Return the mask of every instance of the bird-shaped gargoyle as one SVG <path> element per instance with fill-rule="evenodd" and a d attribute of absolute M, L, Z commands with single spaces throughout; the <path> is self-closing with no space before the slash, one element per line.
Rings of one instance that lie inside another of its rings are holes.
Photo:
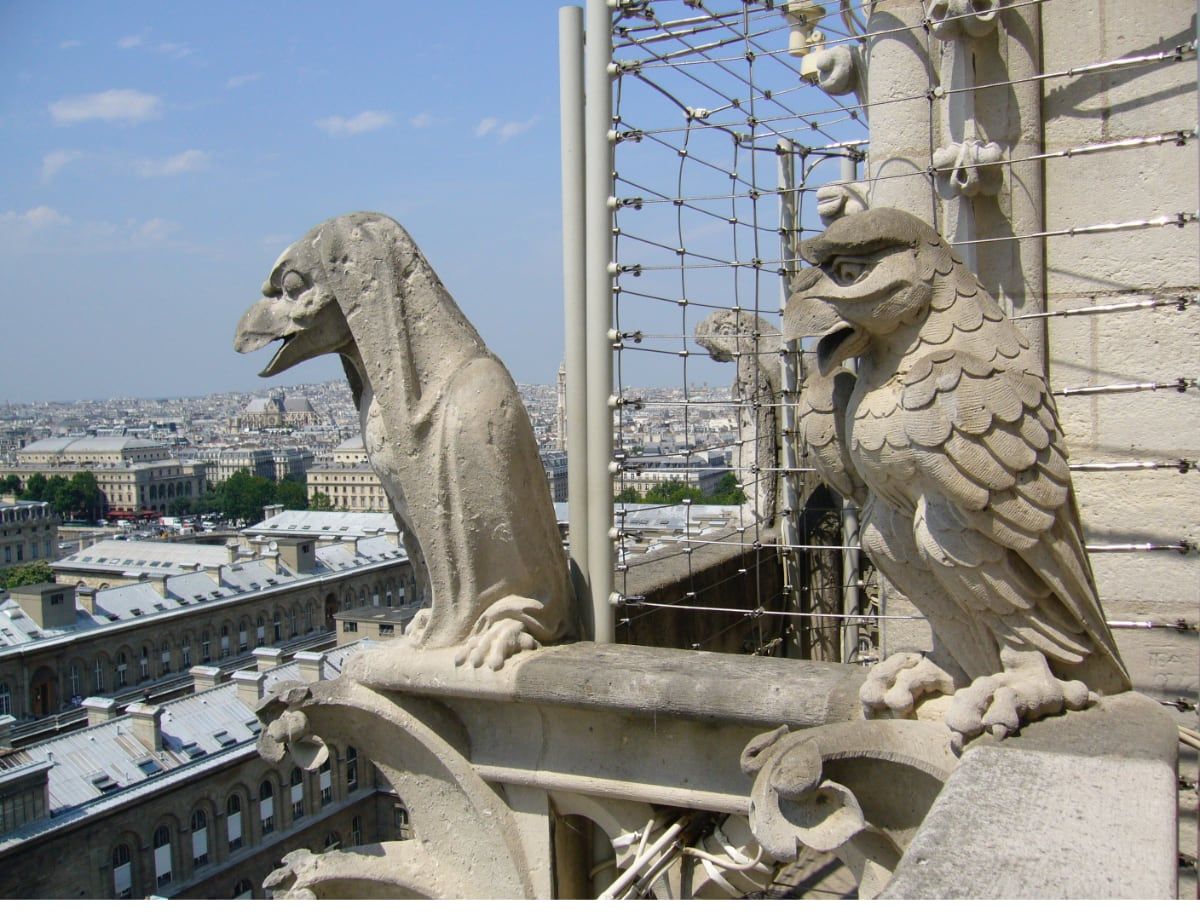
<path fill-rule="evenodd" d="M 940 236 L 923 221 L 899 210 L 877 209 L 844 217 L 802 246 L 803 258 L 813 265 L 798 275 L 784 317 L 784 339 L 817 336 L 817 373 L 804 384 L 799 422 L 810 460 L 827 484 L 860 506 L 861 547 L 878 569 L 925 614 L 940 644 L 959 667 L 915 654 L 895 654 L 876 667 L 860 692 L 867 715 L 908 716 L 924 693 L 954 693 L 944 718 L 959 745 L 987 730 L 999 738 L 1042 716 L 1084 707 L 1100 694 L 1123 692 L 1131 686 L 1100 605 L 1085 547 L 1053 395 L 1027 341 Z M 858 357 L 857 376 L 842 364 Z"/>

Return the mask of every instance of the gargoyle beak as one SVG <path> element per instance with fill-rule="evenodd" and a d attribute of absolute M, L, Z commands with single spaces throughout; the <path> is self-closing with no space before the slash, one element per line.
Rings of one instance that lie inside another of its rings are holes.
<path fill-rule="evenodd" d="M 810 337 L 820 337 L 817 349 L 819 370 L 824 374 L 846 359 L 862 353 L 868 342 L 867 334 L 844 320 L 839 312 L 824 297 L 808 294 L 825 276 L 820 269 L 814 267 L 799 273 L 793 287 L 793 293 L 785 306 L 783 320 L 783 338 L 785 342 Z"/>
<path fill-rule="evenodd" d="M 266 367 L 258 375 L 262 377 L 270 377 L 308 358 L 321 353 L 303 351 L 310 346 L 304 344 L 305 335 L 297 331 L 279 298 L 267 297 L 261 299 L 242 316 L 235 333 L 234 348 L 240 353 L 247 353 L 259 350 L 273 341 L 282 339 L 283 343 Z"/>

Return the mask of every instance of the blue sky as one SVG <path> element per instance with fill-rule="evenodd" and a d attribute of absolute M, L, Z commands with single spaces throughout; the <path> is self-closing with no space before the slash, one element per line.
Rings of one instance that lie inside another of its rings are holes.
<path fill-rule="evenodd" d="M 471 320 L 520 382 L 553 382 L 562 351 L 557 1 L 543 0 L 456 3 L 376 2 L 16 2 L 0 0 L 0 260 L 4 293 L 0 401 L 182 395 L 270 386 L 256 376 L 271 354 L 236 355 L 231 346 L 234 327 L 281 250 L 324 219 L 362 209 L 385 212 L 407 226 Z M 729 193 L 722 167 L 750 170 L 748 158 L 717 132 L 685 140 L 697 154 L 727 161 L 714 170 L 694 160 L 684 172 L 671 144 L 685 142 L 681 134 L 620 147 L 618 170 L 672 197 L 678 179 L 690 194 Z M 778 308 L 778 279 L 767 275 L 748 296 L 745 280 L 699 270 L 685 278 L 652 271 L 638 281 L 666 296 Z M 719 217 L 685 210 L 689 246 L 728 256 L 732 232 L 740 234 L 740 257 L 751 256 L 744 201 L 736 230 Z M 668 339 L 661 353 L 631 353 L 621 375 L 627 385 L 682 383 L 685 368 Z M 637 126 L 679 126 L 679 109 L 631 77 L 624 87 L 622 113 Z M 631 309 L 624 306 L 622 328 L 681 335 L 708 313 L 696 308 Z M 759 67 L 788 106 L 828 109 L 832 102 L 815 89 L 799 90 L 792 62 L 769 56 Z M 671 240 L 686 230 L 672 206 L 622 211 L 627 232 Z M 289 370 L 273 382 L 288 383 L 341 377 L 337 359 L 327 356 Z M 822 132 L 795 136 L 811 146 L 850 136 L 865 132 L 843 116 L 822 115 Z M 718 104 L 684 72 L 660 71 L 693 106 Z M 686 365 L 688 381 L 729 382 L 731 368 L 694 357 Z M 650 265 L 664 258 L 663 250 L 626 241 L 619 254 Z M 757 159 L 760 185 L 768 186 L 777 166 L 769 145 Z M 758 23 L 786 29 L 778 12 L 763 10 Z M 770 221 L 777 203 L 770 199 L 758 215 Z M 786 30 L 767 39 L 784 47 Z M 642 193 L 622 184 L 617 195 Z"/>
<path fill-rule="evenodd" d="M 155 396 L 257 388 L 267 383 L 255 376 L 270 354 L 239 356 L 230 348 L 234 326 L 282 248 L 325 218 L 362 208 L 387 212 L 409 228 L 473 322 L 522 382 L 551 382 L 562 354 L 556 4 L 543 2 L 435 4 L 412 3 L 58 3 L 39 1 L 0 4 L 0 267 L 4 273 L 4 353 L 0 399 L 19 401 L 136 395 Z M 340 377 L 336 359 L 324 358 L 288 371 L 280 383 Z"/>

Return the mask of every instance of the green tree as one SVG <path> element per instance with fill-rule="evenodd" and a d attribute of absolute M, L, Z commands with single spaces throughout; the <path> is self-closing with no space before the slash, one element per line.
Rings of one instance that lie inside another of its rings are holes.
<path fill-rule="evenodd" d="M 54 578 L 53 572 L 45 561 L 39 561 L 0 570 L 0 585 L 7 589 L 19 586 L 26 586 L 53 582 Z"/>
<path fill-rule="evenodd" d="M 290 478 L 286 478 L 276 483 L 276 500 L 287 510 L 305 510 L 308 506 L 308 501 L 306 485 L 299 481 Z"/>
<path fill-rule="evenodd" d="M 617 501 L 625 503 L 639 503 L 640 499 L 638 491 L 634 488 L 630 487 L 625 487 L 617 497 Z"/>
<path fill-rule="evenodd" d="M 183 496 L 179 496 L 170 502 L 168 508 L 171 515 L 178 516 L 189 515 L 195 512 L 195 505 L 193 499 Z"/>
<path fill-rule="evenodd" d="M 93 521 L 99 518 L 103 504 L 103 496 L 94 473 L 89 472 L 75 473 L 68 482 L 66 493 L 69 500 L 69 510 L 72 516 L 86 518 Z"/>
<path fill-rule="evenodd" d="M 684 484 L 683 482 L 671 480 L 659 483 L 649 489 L 642 500 L 649 504 L 677 504 L 689 499 L 692 503 L 703 503 L 703 497 L 701 492 L 698 488 Z"/>
<path fill-rule="evenodd" d="M 308 509 L 316 511 L 327 511 L 332 510 L 332 504 L 328 496 L 323 492 L 317 491 L 309 501 Z"/>
<path fill-rule="evenodd" d="M 0 480 L 0 493 L 7 493 L 20 494 L 22 491 L 22 484 L 18 476 L 14 474 L 10 474 Z"/>
<path fill-rule="evenodd" d="M 25 485 L 25 494 L 28 499 L 37 501 L 46 500 L 43 496 L 48 480 L 43 474 L 39 472 L 30 476 Z"/>
<path fill-rule="evenodd" d="M 247 470 L 239 470 L 218 488 L 220 511 L 230 518 L 242 520 L 248 523 L 257 523 L 263 519 L 265 506 L 275 501 L 276 487 L 272 480 L 252 475 Z"/>
<path fill-rule="evenodd" d="M 738 505 L 744 503 L 746 499 L 745 493 L 738 486 L 737 479 L 733 472 L 728 472 L 719 479 L 712 495 L 708 498 L 707 503 L 726 505 Z"/>

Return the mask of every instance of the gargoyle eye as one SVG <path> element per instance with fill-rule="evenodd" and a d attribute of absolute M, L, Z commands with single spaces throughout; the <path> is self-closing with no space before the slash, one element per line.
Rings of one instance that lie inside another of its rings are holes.
<path fill-rule="evenodd" d="M 288 270 L 282 276 L 280 282 L 280 286 L 285 295 L 291 298 L 295 298 L 309 287 L 306 277 L 302 274 L 294 270 Z"/>
<path fill-rule="evenodd" d="M 848 285 L 855 282 L 868 272 L 871 264 L 867 260 L 844 258 L 837 258 L 827 271 L 833 280 L 840 285 Z"/>

